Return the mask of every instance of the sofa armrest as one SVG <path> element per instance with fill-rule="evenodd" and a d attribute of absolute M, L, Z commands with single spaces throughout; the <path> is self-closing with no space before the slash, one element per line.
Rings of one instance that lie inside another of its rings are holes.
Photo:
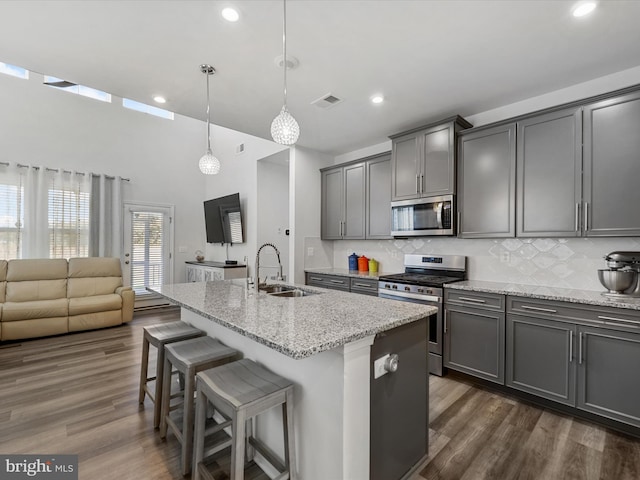
<path fill-rule="evenodd" d="M 129 287 L 118 287 L 115 293 L 121 295 L 122 299 L 122 322 L 127 323 L 131 321 L 133 317 L 133 312 L 135 300 L 135 292 Z"/>

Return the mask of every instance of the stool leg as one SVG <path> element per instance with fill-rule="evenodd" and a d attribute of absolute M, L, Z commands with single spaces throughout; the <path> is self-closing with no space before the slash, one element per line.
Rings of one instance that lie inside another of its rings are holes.
<path fill-rule="evenodd" d="M 159 343 L 157 350 L 156 375 L 154 415 L 154 428 L 158 428 L 160 423 L 160 411 L 161 409 L 160 400 L 163 390 L 164 378 L 163 374 L 164 370 L 164 345 Z M 170 375 L 169 377 L 169 381 L 168 385 L 170 386 Z"/>
<path fill-rule="evenodd" d="M 295 451 L 294 423 L 293 412 L 293 390 L 289 389 L 286 393 L 286 400 L 282 407 L 285 448 L 285 465 L 289 472 L 289 480 L 297 480 L 297 471 Z"/>
<path fill-rule="evenodd" d="M 184 403 L 182 437 L 182 474 L 187 475 L 191 470 L 193 440 L 194 410 L 194 389 L 195 373 L 193 369 L 189 368 L 185 373 Z"/>
<path fill-rule="evenodd" d="M 239 410 L 233 414 L 232 431 L 232 441 L 230 475 L 230 480 L 244 480 L 245 447 L 246 413 L 244 410 Z"/>
<path fill-rule="evenodd" d="M 141 405 L 144 401 L 145 395 L 145 387 L 147 382 L 148 370 L 149 341 L 145 336 L 143 339 L 142 355 L 141 364 L 140 382 L 139 395 L 139 402 Z"/>
<path fill-rule="evenodd" d="M 172 368 L 168 358 L 165 358 L 163 365 L 163 377 L 162 377 L 164 388 L 162 389 L 161 402 L 160 438 L 166 438 L 168 424 L 166 421 L 166 417 L 170 412 L 171 381 L 170 380 Z M 157 400 L 156 403 L 160 403 Z"/>
<path fill-rule="evenodd" d="M 197 391 L 196 406 L 195 421 L 194 444 L 194 449 L 192 469 L 192 480 L 200 480 L 198 465 L 203 459 L 204 451 L 204 441 L 206 426 L 206 413 L 208 401 L 203 392 L 198 387 Z"/>

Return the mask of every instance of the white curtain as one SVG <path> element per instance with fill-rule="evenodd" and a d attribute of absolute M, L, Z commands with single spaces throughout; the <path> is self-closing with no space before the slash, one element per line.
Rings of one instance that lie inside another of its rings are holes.
<path fill-rule="evenodd" d="M 48 214 L 48 197 L 47 172 L 44 167 L 40 167 L 28 166 L 22 173 L 22 183 L 24 203 L 24 223 L 21 240 L 22 244 L 22 258 L 49 258 Z"/>
<path fill-rule="evenodd" d="M 122 249 L 122 195 L 121 190 L 122 178 L 118 176 L 114 177 L 109 177 L 105 175 L 94 175 L 92 183 L 91 204 L 91 212 L 90 245 L 89 256 L 95 256 L 120 257 Z"/>

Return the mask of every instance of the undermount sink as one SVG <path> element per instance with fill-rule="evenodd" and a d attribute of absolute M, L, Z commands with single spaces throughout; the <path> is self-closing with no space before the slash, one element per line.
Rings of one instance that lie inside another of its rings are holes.
<path fill-rule="evenodd" d="M 287 298 L 307 296 L 312 294 L 312 293 L 295 287 L 283 285 L 272 285 L 260 285 L 259 290 L 265 292 L 270 295 Z"/>

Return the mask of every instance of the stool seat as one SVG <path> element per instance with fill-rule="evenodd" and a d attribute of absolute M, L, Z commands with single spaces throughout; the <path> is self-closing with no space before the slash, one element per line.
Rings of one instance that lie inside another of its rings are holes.
<path fill-rule="evenodd" d="M 160 401 L 162 389 L 164 360 L 164 346 L 169 343 L 180 341 L 205 335 L 205 332 L 194 327 L 182 321 L 173 321 L 144 327 L 139 393 L 139 403 L 144 403 L 145 393 L 154 404 L 154 418 L 153 422 L 154 428 L 158 428 L 160 421 L 161 401 Z M 153 346 L 157 349 L 156 376 L 148 377 L 148 368 L 149 346 Z M 152 394 L 147 384 L 155 379 L 155 390 Z"/>
<path fill-rule="evenodd" d="M 182 446 L 181 461 L 183 476 L 191 471 L 193 444 L 194 403 L 195 377 L 198 372 L 218 366 L 235 359 L 238 354 L 237 350 L 224 345 L 216 339 L 206 336 L 185 340 L 165 345 L 165 359 L 161 411 L 160 438 L 166 438 L 168 429 L 170 429 Z M 170 377 L 172 368 L 184 375 L 184 393 L 182 402 L 176 405 L 171 405 Z M 182 422 L 173 419 L 170 415 L 171 411 L 177 410 L 182 405 Z"/>
<path fill-rule="evenodd" d="M 248 359 L 243 359 L 200 372 L 197 376 L 196 422 L 194 440 L 194 479 L 198 480 L 205 475 L 210 476 L 206 471 L 206 458 L 231 445 L 231 462 L 229 479 L 234 480 L 244 480 L 245 453 L 249 453 L 254 448 L 280 472 L 278 479 L 296 479 L 295 447 L 293 421 L 293 383 Z M 282 405 L 282 412 L 285 453 L 284 464 L 261 442 L 252 436 L 252 428 L 248 428 L 247 421 L 277 405 Z M 205 452 L 205 433 L 215 433 L 231 424 L 231 439 L 223 442 Z M 208 402 L 228 420 L 215 428 L 207 428 L 206 410 Z"/>

